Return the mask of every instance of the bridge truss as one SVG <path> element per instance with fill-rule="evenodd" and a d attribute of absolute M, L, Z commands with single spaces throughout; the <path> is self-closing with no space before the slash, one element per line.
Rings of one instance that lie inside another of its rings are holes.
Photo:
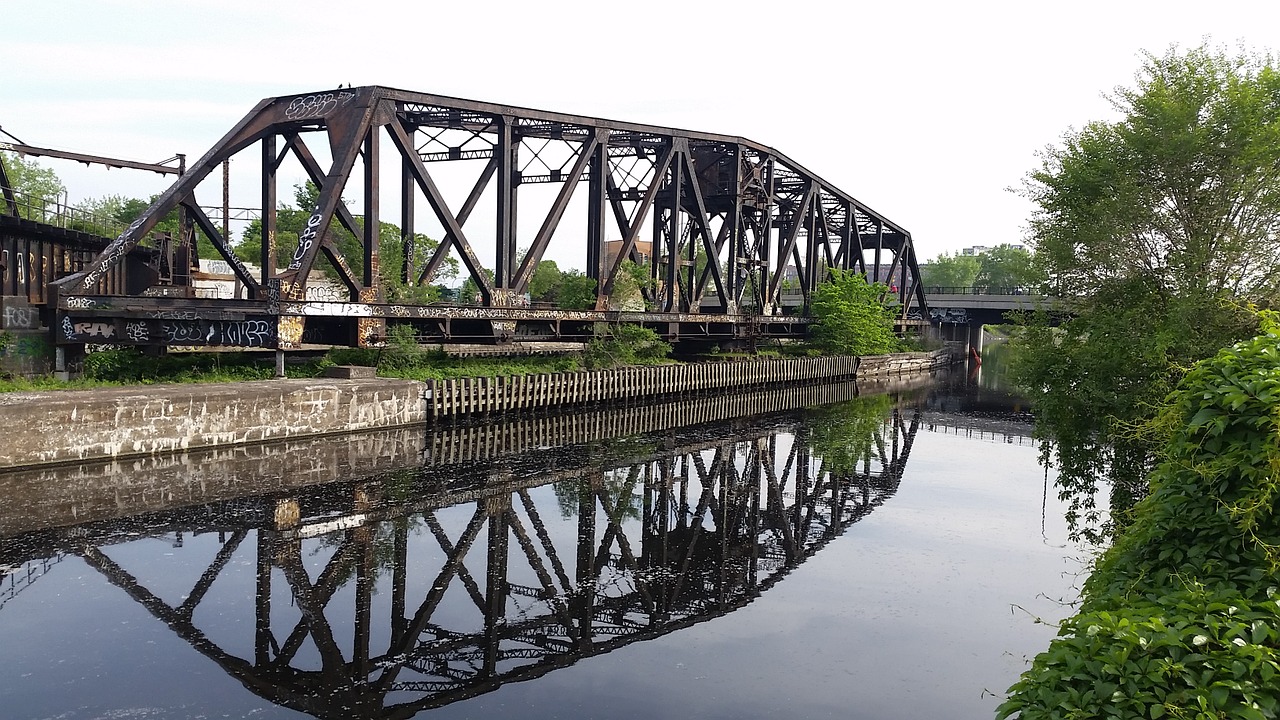
<path fill-rule="evenodd" d="M 742 138 L 591 118 L 370 86 L 264 100 L 95 258 L 72 274 L 56 279 L 58 342 L 252 346 L 297 349 L 310 342 L 375 346 L 385 342 L 388 324 L 411 324 L 420 338 L 441 340 L 586 339 L 599 323 L 634 322 L 653 327 L 670 339 L 707 338 L 718 340 L 804 335 L 811 292 L 832 268 L 853 269 L 894 285 L 905 322 L 927 315 L 910 233 L 773 149 Z M 184 213 L 184 245 L 200 232 L 229 265 L 246 297 L 235 301 L 194 298 L 189 286 L 152 282 L 123 296 L 105 293 L 103 283 L 162 219 L 176 210 Z M 196 199 L 196 190 L 222 164 L 241 154 L 260 164 L 262 247 L 259 272 L 251 272 Z M 452 258 L 479 290 L 472 306 L 389 303 L 383 288 L 381 244 L 384 164 L 389 176 L 398 172 L 400 283 L 428 285 Z M 526 300 L 532 277 L 554 237 L 569 237 L 596 286 L 595 308 L 586 310 L 532 308 Z M 286 160 L 302 168 L 319 193 L 286 267 L 277 267 L 277 176 Z M 460 204 L 447 201 L 439 177 L 444 163 L 469 176 L 470 190 Z M 417 208 L 424 203 L 444 237 L 429 256 L 420 253 Z M 318 299 L 309 289 L 319 268 L 339 281 L 342 297 Z M 640 296 L 623 293 L 629 260 L 641 269 Z M 334 236 L 343 230 L 358 239 L 359 262 L 343 253 Z M 540 221 L 532 238 L 518 233 L 517 212 L 528 217 L 532 207 Z M 538 206 L 527 193 L 540 184 L 555 189 L 548 207 Z M 488 242 L 492 263 L 482 263 L 478 242 Z"/>

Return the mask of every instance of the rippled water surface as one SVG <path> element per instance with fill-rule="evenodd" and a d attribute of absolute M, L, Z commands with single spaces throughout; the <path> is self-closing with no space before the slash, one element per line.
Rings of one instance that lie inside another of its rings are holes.
<path fill-rule="evenodd" d="M 806 408 L 674 428 L 668 414 L 602 410 L 565 419 L 498 420 L 472 428 L 401 432 L 171 459 L 0 476 L 7 507 L 0 515 L 0 718 L 403 717 L 442 718 L 987 718 L 1068 609 L 1083 557 L 1071 544 L 1016 400 L 960 381 L 877 394 L 845 387 Z"/>

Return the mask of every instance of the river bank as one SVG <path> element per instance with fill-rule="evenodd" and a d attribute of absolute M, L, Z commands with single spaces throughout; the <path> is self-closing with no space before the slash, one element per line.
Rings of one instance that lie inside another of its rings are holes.
<path fill-rule="evenodd" d="M 69 391 L 19 392 L 0 395 L 0 415 L 8 429 L 8 442 L 0 447 L 0 469 L 109 459 L 451 421 L 478 414 L 550 409 L 802 383 L 878 377 L 919 371 L 950 364 L 950 354 L 941 351 L 857 358 L 841 357 L 754 360 L 542 374 L 513 378 L 468 378 L 440 381 L 418 381 L 383 378 L 278 380 L 200 385 L 161 385 Z"/>

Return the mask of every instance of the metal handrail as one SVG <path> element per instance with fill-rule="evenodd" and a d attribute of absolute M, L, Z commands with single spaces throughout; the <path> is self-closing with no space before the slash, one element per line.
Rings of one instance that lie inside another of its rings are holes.
<path fill-rule="evenodd" d="M 925 286 L 925 295 L 1031 295 L 1038 294 L 1032 289 L 1024 286 L 1012 287 L 970 286 Z"/>
<path fill-rule="evenodd" d="M 0 202 L 0 212 L 7 213 L 11 206 L 7 200 L 12 196 L 12 206 L 17 212 L 18 217 L 69 230 L 74 230 L 104 237 L 115 237 L 124 231 L 128 225 L 114 218 L 70 205 L 57 198 L 51 199 L 13 188 L 2 188 L 5 201 Z"/>

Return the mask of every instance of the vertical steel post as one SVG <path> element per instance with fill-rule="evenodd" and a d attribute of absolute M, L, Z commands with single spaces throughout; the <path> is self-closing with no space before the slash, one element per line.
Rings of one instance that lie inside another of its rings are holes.
<path fill-rule="evenodd" d="M 743 195 L 743 154 L 741 145 L 735 144 L 731 147 L 731 156 L 734 167 L 733 186 L 733 199 L 723 221 L 727 225 L 728 233 L 726 240 L 729 250 L 727 260 L 727 274 L 725 291 L 727 296 L 725 312 L 729 314 L 737 314 L 745 278 L 738 276 L 742 261 L 747 255 L 743 244 L 744 234 L 741 228 Z"/>
<path fill-rule="evenodd" d="M 262 172 L 261 195 L 261 223 L 260 280 L 262 287 L 266 288 L 276 274 L 277 192 L 277 172 L 278 164 L 276 138 L 275 134 L 268 134 L 262 138 L 261 150 Z"/>
<path fill-rule="evenodd" d="M 875 264 L 873 282 L 880 282 L 880 277 L 881 256 L 883 248 L 884 226 L 883 222 L 877 220 L 877 232 L 874 259 Z"/>
<path fill-rule="evenodd" d="M 607 183 L 609 168 L 607 152 L 608 148 L 608 132 L 603 130 L 601 140 L 592 155 L 588 170 L 589 178 L 587 230 L 587 277 L 596 280 L 597 298 L 597 309 L 604 309 L 603 285 L 600 281 L 603 271 L 607 233 L 606 224 L 608 209 Z"/>
<path fill-rule="evenodd" d="M 363 278 L 362 283 L 366 290 L 372 289 L 368 298 L 361 298 L 365 302 L 381 299 L 382 295 L 379 267 L 380 226 L 379 203 L 380 193 L 379 128 L 375 124 L 369 128 L 363 142 L 364 168 L 364 225 L 363 229 L 364 259 Z"/>
<path fill-rule="evenodd" d="M 400 279 L 406 285 L 416 285 L 416 258 L 417 252 L 414 220 L 415 212 L 416 184 L 413 174 L 412 162 L 407 158 L 402 158 L 400 198 L 401 208 L 401 233 L 403 261 Z"/>
<path fill-rule="evenodd" d="M 518 170 L 517 159 L 519 140 L 514 131 L 514 117 L 503 115 L 498 122 L 496 149 L 497 157 L 496 239 L 494 281 L 494 288 L 510 288 L 516 268 L 516 245 L 517 239 L 516 216 L 517 174 Z"/>
<path fill-rule="evenodd" d="M 680 192 L 683 169 L 683 150 L 677 149 L 673 155 L 673 160 L 667 177 L 668 187 L 666 208 L 669 213 L 665 223 L 666 243 L 664 254 L 667 260 L 667 280 L 665 311 L 674 313 L 679 307 L 680 295 L 678 275 L 681 258 L 679 250 L 680 222 Z"/>
<path fill-rule="evenodd" d="M 222 163 L 222 236 L 225 242 L 229 242 L 229 212 L 230 208 L 229 193 L 229 173 L 230 159 L 225 159 Z"/>

